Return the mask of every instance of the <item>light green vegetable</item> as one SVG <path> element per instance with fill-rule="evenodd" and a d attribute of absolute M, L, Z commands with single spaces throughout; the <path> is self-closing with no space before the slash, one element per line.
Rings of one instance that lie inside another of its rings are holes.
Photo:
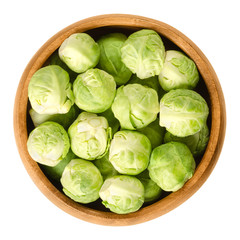
<path fill-rule="evenodd" d="M 72 159 L 76 158 L 75 154 L 70 149 L 66 156 L 55 166 L 54 167 L 43 165 L 41 165 L 41 168 L 46 175 L 51 179 L 56 181 L 60 181 L 60 179 L 64 170 L 66 166 Z"/>
<path fill-rule="evenodd" d="M 121 49 L 121 55 L 123 63 L 134 73 L 141 79 L 148 78 L 157 75 L 159 75 L 163 67 L 164 60 L 165 54 L 165 48 L 161 39 L 159 35 L 155 31 L 147 29 L 144 29 L 133 33 L 130 35 L 126 41 Z"/>
<path fill-rule="evenodd" d="M 67 113 L 70 109 L 74 102 L 74 97 L 73 93 L 71 89 L 71 84 L 69 81 L 69 74 L 65 70 L 60 67 L 56 65 L 51 65 L 42 68 L 35 72 L 32 77 L 29 84 L 28 89 L 28 96 L 32 107 L 37 113 L 42 114 L 48 114 Z"/>
<path fill-rule="evenodd" d="M 79 110 L 74 104 L 66 114 L 40 114 L 35 111 L 33 110 L 35 109 L 30 109 L 29 112 L 30 115 L 34 125 L 36 127 L 42 123 L 47 121 L 51 121 L 56 122 L 63 126 L 65 129 L 69 129 L 68 128 L 76 118 L 77 117 L 79 113 Z"/>
<path fill-rule="evenodd" d="M 178 51 L 172 50 L 168 50 L 170 51 L 166 51 L 166 56 L 162 71 L 161 72 L 159 76 L 159 80 L 160 84 L 165 91 L 169 91 L 173 89 L 177 89 L 182 88 L 191 89 L 195 88 L 199 80 L 199 76 L 197 68 L 194 62 L 189 58 L 182 53 Z"/>
<path fill-rule="evenodd" d="M 124 131 L 119 131 L 115 133 L 112 141 L 110 145 L 109 156 L 109 160 L 117 171 L 122 174 L 134 175 L 138 174 L 146 169 L 148 165 L 151 152 L 151 144 L 149 139 L 145 135 L 140 133 L 136 131 L 122 130 Z"/>
<path fill-rule="evenodd" d="M 162 144 L 165 132 L 165 128 L 161 127 L 159 124 L 159 120 L 158 118 L 153 122 L 151 123 L 147 126 L 141 129 L 139 129 L 137 130 L 147 136 L 151 143 L 152 149 L 153 149 L 158 146 Z"/>
<path fill-rule="evenodd" d="M 144 187 L 141 182 L 141 181 L 134 177 L 130 176 L 122 175 L 117 175 L 119 176 L 114 176 L 110 178 L 106 179 L 101 188 L 99 194 L 103 204 L 107 208 L 109 208 L 112 212 L 120 214 L 125 214 L 137 211 L 142 205 L 144 201 Z"/>
<path fill-rule="evenodd" d="M 153 89 L 139 84 L 127 84 L 126 86 L 122 86 L 117 89 L 116 96 L 112 105 L 112 110 L 115 116 L 119 121 L 122 129 L 126 129 L 133 130 L 145 127 L 156 119 L 159 111 L 159 105 L 157 92 Z"/>
<path fill-rule="evenodd" d="M 103 179 L 107 179 L 108 178 L 119 174 L 113 166 L 109 160 L 109 152 L 106 154 L 101 158 L 94 161 L 94 163 L 97 167 L 101 173 L 103 177 Z"/>
<path fill-rule="evenodd" d="M 96 66 L 99 60 L 100 56 L 100 49 L 98 45 L 94 40 L 92 37 L 85 33 L 76 33 L 64 40 L 59 49 L 59 56 L 62 61 L 72 70 L 77 73 L 81 73 L 86 71 L 87 70 Z"/>
<path fill-rule="evenodd" d="M 39 163 L 50 166 L 56 166 L 67 154 L 69 150 L 70 146 L 69 138 L 67 133 L 63 127 L 59 124 L 54 122 L 49 121 L 41 124 L 30 133 L 27 143 L 27 148 L 29 153 L 33 160 Z"/>
<path fill-rule="evenodd" d="M 108 125 L 106 118 L 97 115 L 92 113 L 82 112 L 69 128 L 68 132 L 70 137 L 71 143 L 71 148 L 74 153 L 81 158 L 89 160 L 92 160 L 100 158 L 104 156 L 108 150 L 110 141 L 112 136 L 111 128 Z"/>
<path fill-rule="evenodd" d="M 157 183 L 157 185 L 165 191 L 172 191 L 174 192 L 180 189 L 185 183 L 188 180 L 193 176 L 195 169 L 195 162 L 191 152 L 185 144 L 178 142 L 169 142 L 158 147 L 153 150 L 151 155 L 150 162 L 148 168 L 150 177 L 153 181 Z"/>
<path fill-rule="evenodd" d="M 75 98 L 75 103 L 79 108 L 89 112 L 100 113 L 106 111 L 111 106 L 115 96 L 116 90 L 116 84 L 113 77 L 105 71 L 98 69 L 90 69 L 84 73 L 80 74 L 76 79 L 73 84 L 73 91 Z"/>
<path fill-rule="evenodd" d="M 173 135 L 169 132 L 166 132 L 165 136 L 164 137 L 164 141 L 165 143 L 173 141 L 181 142 L 186 144 L 194 156 L 196 157 L 202 154 L 204 151 L 208 142 L 209 138 L 209 130 L 207 126 L 208 125 L 204 125 L 202 129 L 198 132 L 193 135 L 192 135 L 185 137 L 178 137 Z"/>
<path fill-rule="evenodd" d="M 99 68 L 104 70 L 113 76 L 115 81 L 116 81 L 117 85 L 121 85 L 127 83 L 130 78 L 132 74 L 132 73 L 125 65 L 122 61 L 121 58 L 121 48 L 126 40 L 127 38 L 124 34 L 120 33 L 112 33 L 105 35 L 100 38 L 97 43 L 99 44 L 101 54 L 100 55 L 99 65 L 98 63 Z"/>
<path fill-rule="evenodd" d="M 207 118 L 209 113 L 209 109 L 207 104 L 205 100 L 196 92 L 192 90 L 184 89 L 178 89 L 176 90 L 172 90 L 166 93 L 160 101 L 160 126 L 166 127 L 167 131 L 176 136 L 181 137 L 185 137 L 196 133 L 201 130 L 206 123 Z"/>
<path fill-rule="evenodd" d="M 162 192 L 162 190 L 154 181 L 150 179 L 148 170 L 147 169 L 141 173 L 140 174 L 136 176 L 142 183 L 144 187 L 144 202 L 151 202 L 157 200 L 160 196 Z"/>
<path fill-rule="evenodd" d="M 69 163 L 65 168 L 62 175 L 61 180 L 60 180 L 63 187 L 63 191 L 66 195 L 72 199 L 77 202 L 84 203 L 84 204 L 96 201 L 99 197 L 99 191 L 103 183 L 103 179 L 100 172 L 96 166 L 91 162 L 81 159 L 72 159 Z"/>

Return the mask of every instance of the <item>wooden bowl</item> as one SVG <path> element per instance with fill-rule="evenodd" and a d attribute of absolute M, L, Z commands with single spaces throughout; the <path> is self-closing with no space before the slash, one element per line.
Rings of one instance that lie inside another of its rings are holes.
<path fill-rule="evenodd" d="M 34 182 L 46 197 L 61 209 L 70 214 L 80 219 L 93 223 L 104 225 L 131 225 L 147 221 L 160 216 L 172 210 L 181 204 L 194 194 L 202 185 L 210 175 L 217 161 L 221 151 L 224 140 L 226 123 L 226 115 L 224 97 L 217 76 L 208 60 L 198 47 L 189 39 L 176 29 L 162 22 L 144 17 L 132 15 L 114 14 L 93 17 L 82 20 L 71 25 L 60 31 L 46 42 L 37 52 L 33 57 L 27 66 L 21 78 L 16 95 L 14 110 L 14 127 L 16 143 L 23 163 L 28 173 Z M 210 108 L 210 115 L 208 119 L 208 123 L 210 130 L 210 137 L 208 145 L 202 158 L 197 161 L 197 167 L 194 176 L 178 191 L 164 196 L 158 201 L 152 204 L 144 206 L 138 211 L 134 213 L 120 215 L 107 211 L 96 205 L 92 204 L 84 205 L 75 202 L 62 193 L 61 189 L 51 183 L 42 171 L 38 164 L 32 160 L 28 153 L 26 145 L 29 131 L 28 98 L 28 85 L 32 76 L 38 69 L 42 67 L 54 51 L 60 46 L 63 41 L 73 33 L 82 32 L 87 32 L 96 39 L 103 34 L 120 31 L 127 34 L 143 28 L 149 28 L 158 32 L 161 36 L 167 49 L 179 49 L 184 52 L 195 61 L 202 79 L 198 86 L 198 91 L 207 101 Z"/>

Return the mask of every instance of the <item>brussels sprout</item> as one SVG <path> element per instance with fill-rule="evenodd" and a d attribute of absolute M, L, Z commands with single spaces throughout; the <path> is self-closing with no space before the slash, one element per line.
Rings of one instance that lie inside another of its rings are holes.
<path fill-rule="evenodd" d="M 192 90 L 184 89 L 178 89 L 176 90 L 172 90 L 165 94 L 160 101 L 160 126 L 166 127 L 167 131 L 176 136 L 183 137 L 189 136 L 194 134 L 201 130 L 206 123 L 207 118 L 209 113 L 209 109 L 207 104 L 205 100 L 196 92 Z"/>
<path fill-rule="evenodd" d="M 73 159 L 77 157 L 75 155 L 70 149 L 66 156 L 55 166 L 53 167 L 45 165 L 41 165 L 41 168 L 46 175 L 51 179 L 56 181 L 60 181 L 60 179 L 64 170 L 64 169 L 69 162 Z"/>
<path fill-rule="evenodd" d="M 153 150 L 151 155 L 150 162 L 148 167 L 150 178 L 155 182 L 165 191 L 176 191 L 180 189 L 185 183 L 188 180 L 193 176 L 195 169 L 195 162 L 191 152 L 185 144 L 178 142 L 169 142 L 158 147 Z"/>
<path fill-rule="evenodd" d="M 103 183 L 103 179 L 99 170 L 93 163 L 86 160 L 80 159 L 72 159 L 69 163 L 65 168 L 63 172 L 62 176 L 60 180 L 63 187 L 63 191 L 66 195 L 72 199 L 77 202 L 84 203 L 84 204 L 96 201 L 99 197 L 99 191 Z"/>
<path fill-rule="evenodd" d="M 126 41 L 121 49 L 121 55 L 123 63 L 134 73 L 141 79 L 148 78 L 157 75 L 159 75 L 163 67 L 164 60 L 165 54 L 165 48 L 161 39 L 159 35 L 155 31 L 147 29 L 144 29 L 133 33 L 130 35 Z"/>
<path fill-rule="evenodd" d="M 100 56 L 99 65 L 98 63 L 99 68 L 104 70 L 113 76 L 116 83 L 119 85 L 125 84 L 130 78 L 132 74 L 132 73 L 125 65 L 122 61 L 121 58 L 121 51 L 120 51 L 123 44 L 126 40 L 127 38 L 124 34 L 120 33 L 112 33 L 103 36 L 99 39 L 97 43 L 99 44 L 100 50 Z"/>
<path fill-rule="evenodd" d="M 58 52 L 58 50 L 54 52 L 51 56 L 49 60 L 49 65 L 57 65 L 61 67 L 69 73 L 70 80 L 72 83 L 74 79 L 75 80 L 77 76 L 77 73 L 71 70 L 60 58 Z"/>
<path fill-rule="evenodd" d="M 157 200 L 160 196 L 162 192 L 162 190 L 154 181 L 150 179 L 148 170 L 147 169 L 141 173 L 140 174 L 136 176 L 142 183 L 144 187 L 144 202 L 151 202 Z"/>
<path fill-rule="evenodd" d="M 75 98 L 75 103 L 79 108 L 89 112 L 100 113 L 106 111 L 111 106 L 115 96 L 116 90 L 116 84 L 113 77 L 105 71 L 98 69 L 90 69 L 84 73 L 80 74 L 76 79 L 73 84 L 73 90 Z"/>
<path fill-rule="evenodd" d="M 138 174 L 146 169 L 148 165 L 151 152 L 151 144 L 149 139 L 145 135 L 135 131 L 124 130 L 122 131 L 118 131 L 114 136 L 112 141 L 110 145 L 109 160 L 117 171 L 122 174 L 134 175 Z"/>
<path fill-rule="evenodd" d="M 35 72 L 32 77 L 29 84 L 28 89 L 28 96 L 32 107 L 37 113 L 44 114 L 48 114 L 67 113 L 70 109 L 74 102 L 74 97 L 73 93 L 71 89 L 71 84 L 69 81 L 69 76 L 67 72 L 59 66 L 55 65 L 51 65 L 42 68 Z"/>
<path fill-rule="evenodd" d="M 168 50 L 170 51 L 166 51 L 166 56 L 162 71 L 161 72 L 159 76 L 159 82 L 162 87 L 165 91 L 169 91 L 173 89 L 184 88 L 191 89 L 195 88 L 199 80 L 199 76 L 197 68 L 194 62 L 189 58 L 182 53 L 178 51 L 172 50 Z"/>
<path fill-rule="evenodd" d="M 166 133 L 164 137 L 164 141 L 165 143 L 173 141 L 181 142 L 186 144 L 194 156 L 196 157 L 202 154 L 205 149 L 209 139 L 209 130 L 206 124 L 205 124 L 201 130 L 193 135 L 192 135 L 185 137 L 178 137 L 173 135 L 169 132 L 166 132 Z"/>
<path fill-rule="evenodd" d="M 117 89 L 117 93 L 112 105 L 112 110 L 115 116 L 119 121 L 122 129 L 126 129 L 133 130 L 145 127 L 156 119 L 159 111 L 159 105 L 157 92 L 153 89 L 146 86 L 143 86 L 139 84 L 127 84 L 126 86 L 122 86 Z"/>
<path fill-rule="evenodd" d="M 69 138 L 67 133 L 63 127 L 59 124 L 54 122 L 49 121 L 41 124 L 30 133 L 27 143 L 27 148 L 29 153 L 33 160 L 39 163 L 50 166 L 56 166 L 67 154 L 69 150 L 70 146 Z"/>
<path fill-rule="evenodd" d="M 106 154 L 101 158 L 94 161 L 94 163 L 101 173 L 101 174 L 103 177 L 103 179 L 107 179 L 108 178 L 119 174 L 115 169 L 109 160 L 109 152 Z"/>
<path fill-rule="evenodd" d="M 108 121 L 109 126 L 112 128 L 112 134 L 116 133 L 119 129 L 120 125 L 119 121 L 115 118 L 111 108 L 109 108 L 109 109 L 102 113 L 99 113 L 99 115 L 105 117 Z"/>
<path fill-rule="evenodd" d="M 153 149 L 158 146 L 162 144 L 165 132 L 165 128 L 161 127 L 159 124 L 159 119 L 156 119 L 155 121 L 151 123 L 147 126 L 145 128 L 139 129 L 137 130 L 147 136 L 151 143 L 152 149 Z"/>
<path fill-rule="evenodd" d="M 64 40 L 59 49 L 59 56 L 62 61 L 72 70 L 75 72 L 80 73 L 84 72 L 87 70 L 96 66 L 99 60 L 100 56 L 100 49 L 98 45 L 94 40 L 92 37 L 85 33 L 76 33 Z"/>
<path fill-rule="evenodd" d="M 29 112 L 30 115 L 34 125 L 36 127 L 42 123 L 47 121 L 51 121 L 56 122 L 63 126 L 65 129 L 69 129 L 68 128 L 76 118 L 77 117 L 79 113 L 79 110 L 74 104 L 66 114 L 41 114 L 37 113 L 34 109 L 30 109 Z"/>
<path fill-rule="evenodd" d="M 110 209 L 112 212 L 120 214 L 125 214 L 137 211 L 142 205 L 144 201 L 144 187 L 140 180 L 139 181 L 136 177 L 123 175 L 119 175 L 106 179 L 101 188 L 99 193 L 100 197 L 103 201 L 102 202 L 105 207 Z"/>
<path fill-rule="evenodd" d="M 68 131 L 70 137 L 71 143 L 71 148 L 74 153 L 79 157 L 84 159 L 91 160 L 97 159 L 103 157 L 106 153 L 108 151 L 110 140 L 112 136 L 111 128 L 108 125 L 106 118 L 97 115 L 92 113 L 82 112 L 69 128 Z"/>

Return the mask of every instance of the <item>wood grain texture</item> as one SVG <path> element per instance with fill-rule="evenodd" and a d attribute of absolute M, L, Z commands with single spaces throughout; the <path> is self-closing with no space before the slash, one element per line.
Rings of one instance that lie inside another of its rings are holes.
<path fill-rule="evenodd" d="M 104 225 L 122 226 L 135 224 L 147 221 L 158 217 L 172 210 L 181 204 L 194 194 L 202 185 L 210 175 L 220 155 L 224 140 L 226 125 L 226 114 L 224 97 L 222 91 L 219 81 L 215 72 L 208 60 L 199 48 L 188 38 L 176 29 L 162 22 L 144 17 L 132 15 L 116 14 L 109 14 L 88 18 L 75 23 L 63 29 L 47 41 L 37 52 L 30 61 L 22 75 L 15 98 L 14 115 L 14 129 L 16 142 L 21 159 L 28 173 L 36 185 L 49 200 L 66 212 L 76 217 L 89 222 Z M 209 142 L 206 151 L 197 168 L 193 177 L 178 191 L 170 194 L 164 198 L 153 204 L 145 207 L 134 213 L 120 215 L 113 213 L 93 209 L 82 204 L 78 204 L 67 197 L 52 184 L 43 173 L 37 163 L 31 159 L 28 153 L 26 144 L 28 136 L 27 125 L 28 85 L 32 76 L 47 60 L 51 55 L 61 44 L 64 40 L 72 34 L 78 32 L 84 32 L 88 31 L 101 33 L 101 31 L 111 31 L 107 29 L 126 29 L 126 31 L 134 31 L 143 28 L 147 28 L 155 30 L 162 36 L 169 40 L 194 60 L 205 83 L 209 97 L 211 114 L 211 129 Z"/>

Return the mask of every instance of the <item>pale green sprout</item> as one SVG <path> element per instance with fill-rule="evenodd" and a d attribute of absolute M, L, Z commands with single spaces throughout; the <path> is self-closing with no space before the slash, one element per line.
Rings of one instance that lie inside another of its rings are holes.
<path fill-rule="evenodd" d="M 76 79 L 73 84 L 73 91 L 75 98 L 75 102 L 77 106 L 85 111 L 97 113 L 101 113 L 105 111 L 110 108 L 114 99 L 116 91 L 116 84 L 113 77 L 105 71 L 95 68 L 96 69 L 91 69 L 79 75 Z"/>
<path fill-rule="evenodd" d="M 152 149 L 153 149 L 158 146 L 162 144 L 165 132 L 165 128 L 161 127 L 159 124 L 159 120 L 158 118 L 153 122 L 151 123 L 147 126 L 143 128 L 137 130 L 147 136 L 151 143 Z"/>
<path fill-rule="evenodd" d="M 100 190 L 99 194 L 103 204 L 107 208 L 109 208 L 112 212 L 120 214 L 125 214 L 137 211 L 144 203 L 144 187 L 140 180 L 135 177 L 131 176 L 123 175 L 118 175 L 109 178 L 105 180 Z"/>
<path fill-rule="evenodd" d="M 143 134 L 136 131 L 122 130 L 115 133 L 110 145 L 109 156 L 109 160 L 116 170 L 121 174 L 136 175 L 143 171 L 147 168 L 149 162 L 151 151 L 151 144 L 149 139 Z"/>
<path fill-rule="evenodd" d="M 121 55 L 123 63 L 134 73 L 141 79 L 148 78 L 157 75 L 159 75 L 163 67 L 164 60 L 165 54 L 165 48 L 163 44 L 162 40 L 159 35 L 155 31 L 148 29 L 142 29 L 130 35 L 126 41 L 121 49 Z"/>
<path fill-rule="evenodd" d="M 172 50 L 168 50 L 170 51 L 166 51 L 166 56 L 162 71 L 161 72 L 159 76 L 159 82 L 162 87 L 165 91 L 169 91 L 173 89 L 177 89 L 182 88 L 191 89 L 195 88 L 199 80 L 199 76 L 197 68 L 195 64 L 192 60 L 182 53 L 178 51 Z"/>
<path fill-rule="evenodd" d="M 109 160 L 109 152 L 106 154 L 101 158 L 94 161 L 94 163 L 97 167 L 101 173 L 103 177 L 103 179 L 107 179 L 108 178 L 119 174 L 113 166 Z"/>
<path fill-rule="evenodd" d="M 98 64 L 99 68 L 104 70 L 113 76 L 115 81 L 116 81 L 117 85 L 121 85 L 127 83 L 130 78 L 132 74 L 132 73 L 125 65 L 122 61 L 121 58 L 121 48 L 126 40 L 127 38 L 124 34 L 120 33 L 111 33 L 101 37 L 97 42 L 99 45 L 101 54 L 100 55 L 100 59 Z"/>
<path fill-rule="evenodd" d="M 56 166 L 67 154 L 69 150 L 70 146 L 69 138 L 67 133 L 63 127 L 59 124 L 54 122 L 49 121 L 41 124 L 32 131 L 29 136 L 27 143 L 27 148 L 29 153 L 33 160 L 44 165 L 51 166 Z"/>
<path fill-rule="evenodd" d="M 148 167 L 150 178 L 161 188 L 165 191 L 172 191 L 174 192 L 180 189 L 185 183 L 187 181 L 193 176 L 195 169 L 196 164 L 191 152 L 188 147 L 184 144 L 179 142 L 169 142 L 158 147 L 153 150 L 151 155 L 150 162 Z"/>
<path fill-rule="evenodd" d="M 59 56 L 62 61 L 73 71 L 77 73 L 81 73 L 86 71 L 87 70 L 96 66 L 99 60 L 100 56 L 100 49 L 98 45 L 94 40 L 92 37 L 85 33 L 76 33 L 71 35 L 71 36 L 64 40 L 59 49 Z"/>
<path fill-rule="evenodd" d="M 195 91 L 186 89 L 179 89 L 175 90 L 172 90 L 165 94 L 160 101 L 160 126 L 164 127 L 172 134 L 179 137 L 184 137 L 195 134 L 201 130 L 206 123 L 209 112 L 209 109 L 207 104 L 203 97 Z"/>
<path fill-rule="evenodd" d="M 139 84 L 127 84 L 126 86 L 122 86 L 117 89 L 117 93 L 112 105 L 112 110 L 115 116 L 119 121 L 122 129 L 127 129 L 132 130 L 139 129 L 145 127 L 156 119 L 159 111 L 159 105 L 157 92 L 153 89 Z"/>
<path fill-rule="evenodd" d="M 66 114 L 41 114 L 37 113 L 34 109 L 30 109 L 29 112 L 30 115 L 34 125 L 36 127 L 42 123 L 47 121 L 51 121 L 56 122 L 63 126 L 65 129 L 69 129 L 68 128 L 76 118 L 77 117 L 79 113 L 79 110 L 74 104 Z"/>
<path fill-rule="evenodd" d="M 41 168 L 46 175 L 51 179 L 55 181 L 59 182 L 63 172 L 66 166 L 72 159 L 76 158 L 76 156 L 70 149 L 66 156 L 55 166 L 51 167 L 52 166 L 42 165 L 41 164 Z"/>
<path fill-rule="evenodd" d="M 173 135 L 169 132 L 166 132 L 165 136 L 164 137 L 164 141 L 165 143 L 173 141 L 181 142 L 186 144 L 192 153 L 194 157 L 200 156 L 204 151 L 208 142 L 209 138 L 209 130 L 206 124 L 205 124 L 200 131 L 192 135 L 185 137 L 178 137 Z"/>
<path fill-rule="evenodd" d="M 60 181 L 63 187 L 63 192 L 69 197 L 75 201 L 80 203 L 84 203 L 84 204 L 96 201 L 99 197 L 99 191 L 103 183 L 103 179 L 101 174 L 97 167 L 91 162 L 86 160 L 80 159 L 72 159 L 69 163 L 65 168 L 61 177 Z"/>
<path fill-rule="evenodd" d="M 108 124 L 106 118 L 97 115 L 92 113 L 82 112 L 69 128 L 68 131 L 71 142 L 71 149 L 78 157 L 89 160 L 92 160 L 100 158 L 104 156 L 108 150 L 110 142 L 112 135 L 111 129 Z"/>
<path fill-rule="evenodd" d="M 140 174 L 136 176 L 142 183 L 144 187 L 144 202 L 152 202 L 158 199 L 159 199 L 160 196 L 162 192 L 162 189 L 149 177 L 149 173 L 147 169 L 141 173 Z"/>
<path fill-rule="evenodd" d="M 34 73 L 29 83 L 28 90 L 28 96 L 32 107 L 37 113 L 42 114 L 56 114 L 61 113 L 59 114 L 67 113 L 70 109 L 74 102 L 74 96 L 71 88 L 71 84 L 69 81 L 69 74 L 65 70 L 60 67 L 56 65 L 52 65 L 41 68 Z"/>

